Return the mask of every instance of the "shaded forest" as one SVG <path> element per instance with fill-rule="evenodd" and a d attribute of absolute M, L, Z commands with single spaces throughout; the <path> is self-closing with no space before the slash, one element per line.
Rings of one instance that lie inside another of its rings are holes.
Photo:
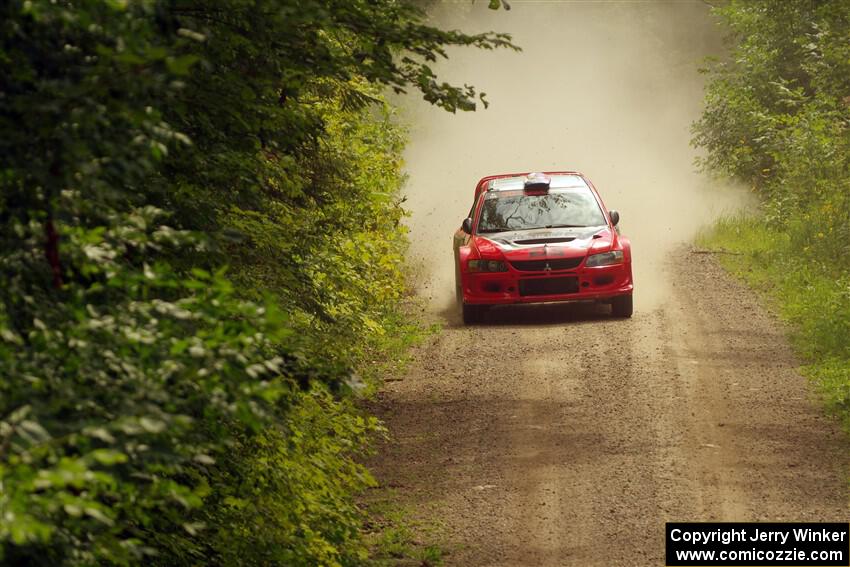
<path fill-rule="evenodd" d="M 353 496 L 373 481 L 357 460 L 381 426 L 353 402 L 396 362 L 417 329 L 403 316 L 405 236 L 399 193 L 404 136 L 383 93 L 413 91 L 446 111 L 471 110 L 484 99 L 473 87 L 441 83 L 429 66 L 454 44 L 489 49 L 511 46 L 508 36 L 492 33 L 469 35 L 428 27 L 416 6 L 393 1 L 183 0 L 13 0 L 0 6 L 0 240 L 0 377 L 0 562 L 16 565 L 73 565 L 360 564 L 368 553 L 359 535 L 364 517 Z"/>

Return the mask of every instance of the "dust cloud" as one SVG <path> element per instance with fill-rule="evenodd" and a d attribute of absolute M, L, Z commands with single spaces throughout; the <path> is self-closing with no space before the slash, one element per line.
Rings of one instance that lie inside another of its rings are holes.
<path fill-rule="evenodd" d="M 695 152 L 690 146 L 690 123 L 700 115 L 704 77 L 697 72 L 705 57 L 722 53 L 721 33 L 703 2 L 584 2 L 512 1 L 510 12 L 487 10 L 487 1 L 436 3 L 429 12 L 433 24 L 466 32 L 501 31 L 511 33 L 522 53 L 460 49 L 450 51 L 450 59 L 436 68 L 441 79 L 457 84 L 470 83 L 487 93 L 490 109 L 451 115 L 411 96 L 402 99 L 403 117 L 410 125 L 411 140 L 406 152 L 408 224 L 412 243 L 409 258 L 416 272 L 415 285 L 435 312 L 448 308 L 454 299 L 454 269 L 450 238 L 468 212 L 477 180 L 487 174 L 542 170 L 577 170 L 586 174 L 598 188 L 608 208 L 620 211 L 622 233 L 632 239 L 636 309 L 649 310 L 663 302 L 669 288 L 663 270 L 664 261 L 709 221 L 749 203 L 745 190 L 725 186 L 694 171 Z"/>

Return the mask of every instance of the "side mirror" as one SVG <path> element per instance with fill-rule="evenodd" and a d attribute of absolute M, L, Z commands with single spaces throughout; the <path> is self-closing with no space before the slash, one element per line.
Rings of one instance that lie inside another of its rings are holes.
<path fill-rule="evenodd" d="M 464 219 L 461 226 L 461 230 L 467 234 L 471 234 L 472 232 L 472 220 L 471 218 L 467 218 L 465 219 Z"/>
<path fill-rule="evenodd" d="M 616 227 L 618 225 L 620 218 L 619 212 L 615 210 L 610 210 L 609 213 L 612 224 Z"/>

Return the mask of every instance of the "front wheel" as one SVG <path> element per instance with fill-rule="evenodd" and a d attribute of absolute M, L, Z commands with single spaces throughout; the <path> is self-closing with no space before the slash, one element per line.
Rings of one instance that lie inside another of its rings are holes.
<path fill-rule="evenodd" d="M 479 323 L 483 320 L 484 314 L 488 307 L 484 305 L 473 305 L 464 303 L 462 306 L 462 313 L 463 323 L 466 325 L 471 325 Z"/>
<path fill-rule="evenodd" d="M 633 298 L 631 294 L 619 296 L 612 299 L 612 316 L 620 318 L 630 318 L 633 313 Z"/>

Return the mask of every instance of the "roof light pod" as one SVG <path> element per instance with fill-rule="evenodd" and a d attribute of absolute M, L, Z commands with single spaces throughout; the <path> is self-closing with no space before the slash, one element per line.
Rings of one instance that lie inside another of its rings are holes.
<path fill-rule="evenodd" d="M 524 182 L 524 190 L 527 191 L 544 192 L 548 191 L 551 183 L 551 178 L 543 173 L 535 172 L 528 174 Z"/>

